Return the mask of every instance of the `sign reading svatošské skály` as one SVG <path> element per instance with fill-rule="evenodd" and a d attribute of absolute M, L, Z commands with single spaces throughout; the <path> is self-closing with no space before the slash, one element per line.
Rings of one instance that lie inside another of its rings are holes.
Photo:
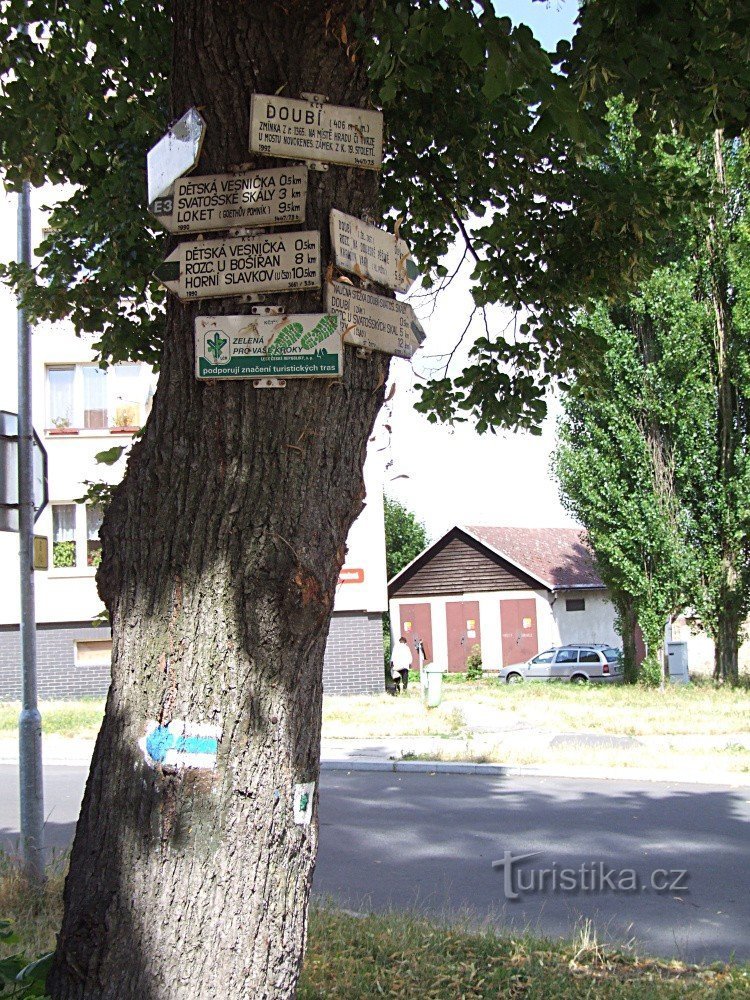
<path fill-rule="evenodd" d="M 411 306 L 405 303 L 354 287 L 344 282 L 333 281 L 326 284 L 325 291 L 326 310 L 341 315 L 341 326 L 344 342 L 372 350 L 380 351 L 406 359 L 410 359 L 425 339 L 425 334 Z"/>
<path fill-rule="evenodd" d="M 299 164 L 283 168 L 203 176 L 189 176 L 178 179 L 164 195 L 151 202 L 149 210 L 169 232 L 175 234 L 245 227 L 289 225 L 304 222 L 305 215 L 308 168 Z"/>
<path fill-rule="evenodd" d="M 286 158 L 309 160 L 379 170 L 382 164 L 383 136 L 383 112 L 333 105 L 275 95 L 254 94 L 251 98 L 249 147 L 251 152 Z"/>
<path fill-rule="evenodd" d="M 320 251 L 320 234 L 316 231 L 293 232 L 182 242 L 154 272 L 163 285 L 183 300 L 319 288 L 321 284 Z"/>
<path fill-rule="evenodd" d="M 339 316 L 330 314 L 293 314 L 282 317 L 243 315 L 217 316 L 198 316 L 195 321 L 196 378 L 201 379 L 286 378 L 319 377 L 332 378 L 340 376 L 343 370 L 343 347 L 339 333 Z"/>

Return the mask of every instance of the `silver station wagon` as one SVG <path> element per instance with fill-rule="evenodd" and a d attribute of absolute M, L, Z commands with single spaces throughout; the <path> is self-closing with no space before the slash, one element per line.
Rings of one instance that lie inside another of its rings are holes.
<path fill-rule="evenodd" d="M 619 682 L 623 680 L 622 654 L 620 650 L 603 644 L 571 644 L 564 646 L 551 648 L 522 663 L 511 664 L 500 669 L 499 678 L 507 683 L 516 683 L 525 680 L 560 680 L 580 683 L 589 682 Z"/>

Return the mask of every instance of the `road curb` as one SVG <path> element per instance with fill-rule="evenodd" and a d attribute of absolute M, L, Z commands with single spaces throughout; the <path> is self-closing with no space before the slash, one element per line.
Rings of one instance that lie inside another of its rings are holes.
<path fill-rule="evenodd" d="M 320 771 L 420 773 L 437 774 L 455 774 L 494 777 L 545 777 L 566 780 L 600 780 L 659 783 L 664 784 L 705 785 L 735 788 L 750 786 L 749 780 L 728 775 L 713 776 L 650 772 L 646 773 L 623 770 L 605 773 L 583 770 L 575 772 L 552 769 L 531 765 L 510 765 L 483 763 L 432 761 L 386 760 L 340 759 L 321 759 Z"/>

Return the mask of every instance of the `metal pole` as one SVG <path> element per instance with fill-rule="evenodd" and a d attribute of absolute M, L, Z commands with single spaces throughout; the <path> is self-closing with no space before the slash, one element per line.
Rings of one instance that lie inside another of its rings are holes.
<path fill-rule="evenodd" d="M 31 362 L 31 333 L 25 310 L 19 301 L 17 313 L 18 331 L 18 458 L 20 605 L 20 642 L 22 658 L 22 709 L 19 719 L 19 762 L 21 846 L 25 871 L 31 882 L 40 883 L 44 880 L 44 824 L 41 715 L 37 704 L 36 631 L 33 557 L 34 511 L 33 444 Z M 25 181 L 18 198 L 18 233 L 17 258 L 19 263 L 31 264 L 31 232 L 30 185 Z"/>

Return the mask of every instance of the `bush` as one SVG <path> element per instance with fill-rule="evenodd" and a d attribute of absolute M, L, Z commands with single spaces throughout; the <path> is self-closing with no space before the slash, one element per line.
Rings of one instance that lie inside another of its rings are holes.
<path fill-rule="evenodd" d="M 481 649 L 480 644 L 474 644 L 466 662 L 466 680 L 478 680 L 482 678 L 483 672 Z"/>
<path fill-rule="evenodd" d="M 649 654 L 643 661 L 640 667 L 639 676 L 639 681 L 643 686 L 650 687 L 656 687 L 660 686 L 662 679 L 662 673 L 660 665 L 656 656 Z"/>
<path fill-rule="evenodd" d="M 76 565 L 76 542 L 71 540 L 69 541 L 59 541 L 53 543 L 53 568 L 70 568 Z"/>

